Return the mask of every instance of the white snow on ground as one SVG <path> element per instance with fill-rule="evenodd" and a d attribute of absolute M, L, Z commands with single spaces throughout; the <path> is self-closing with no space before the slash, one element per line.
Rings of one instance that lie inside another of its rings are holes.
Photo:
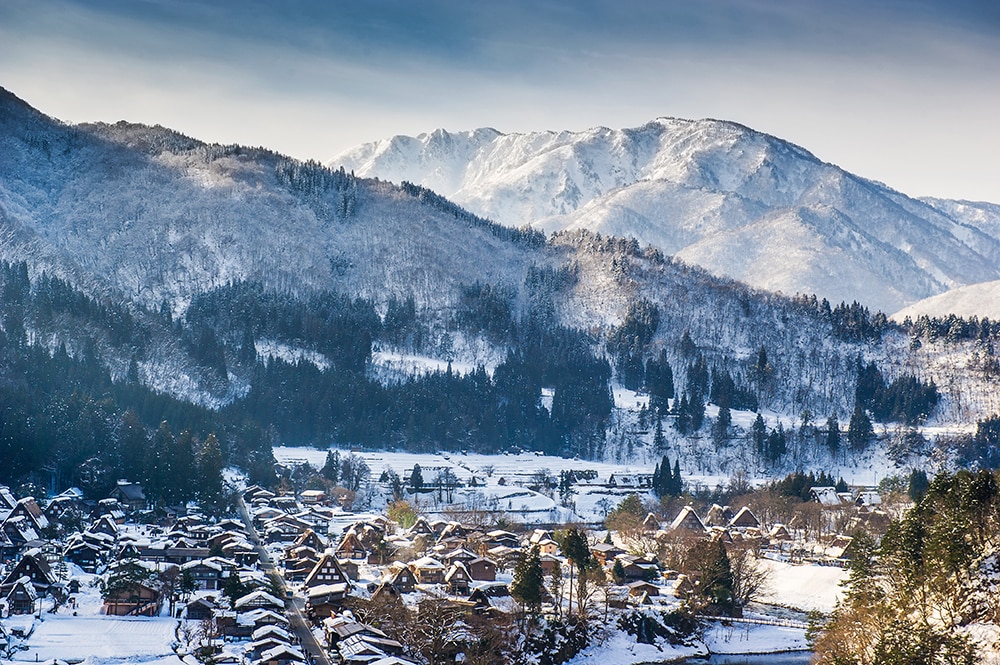
<path fill-rule="evenodd" d="M 716 621 L 705 632 L 703 638 L 710 651 L 719 654 L 761 654 L 788 651 L 800 651 L 808 649 L 803 629 L 777 626 L 734 622 L 728 626 Z"/>
<path fill-rule="evenodd" d="M 696 643 L 691 646 L 673 646 L 666 642 L 655 644 L 638 644 L 634 637 L 620 631 L 613 631 L 608 638 L 590 646 L 569 661 L 569 665 L 634 665 L 644 663 L 662 663 L 712 654 L 771 654 L 781 652 L 800 652 L 808 649 L 804 630 L 770 625 L 734 623 L 728 626 L 715 622 L 707 627 L 703 636 L 703 643 Z"/>
<path fill-rule="evenodd" d="M 467 484 L 475 477 L 478 486 L 455 489 L 451 504 L 463 504 L 473 510 L 498 510 L 506 512 L 526 523 L 540 523 L 578 521 L 599 521 L 628 494 L 642 490 L 579 485 L 571 509 L 560 506 L 557 500 L 523 486 L 534 482 L 538 473 L 547 472 L 556 479 L 563 470 L 594 471 L 598 474 L 595 483 L 604 483 L 613 474 L 652 473 L 652 467 L 612 464 L 524 453 L 515 455 L 490 455 L 449 453 L 425 454 L 398 452 L 364 452 L 353 453 L 364 459 L 376 480 L 387 467 L 405 479 L 416 463 L 420 465 L 425 484 L 433 484 L 436 475 L 449 468 L 461 482 Z M 323 467 L 327 451 L 312 448 L 274 447 L 276 461 L 288 464 L 307 463 L 317 468 Z M 426 511 L 433 512 L 447 507 L 433 494 L 417 494 L 415 499 Z M 340 450 L 342 456 L 350 453 Z"/>
<path fill-rule="evenodd" d="M 52 659 L 74 662 L 82 661 L 92 665 L 113 665 L 119 663 L 154 665 L 182 665 L 172 648 L 176 638 L 175 629 L 179 621 L 168 616 L 152 617 L 118 617 L 101 615 L 102 603 L 99 592 L 92 584 L 96 576 L 84 572 L 77 566 L 69 564 L 70 578 L 80 580 L 81 592 L 73 595 L 77 603 L 75 610 L 68 605 L 63 605 L 55 615 L 48 611 L 51 606 L 49 601 L 44 601 L 41 619 L 34 619 L 34 629 L 26 642 L 28 649 L 14 652 L 13 661 L 48 661 Z M 30 626 L 32 618 L 29 614 L 4 620 L 8 627 L 20 622 Z"/>
<path fill-rule="evenodd" d="M 372 355 L 372 363 L 377 366 L 392 370 L 403 375 L 421 375 L 425 373 L 440 371 L 444 372 L 448 368 L 449 360 L 422 355 L 391 351 L 375 351 Z M 451 361 L 452 370 L 455 374 L 462 375 L 475 371 L 477 367 L 473 362 Z M 492 373 L 493 366 L 484 365 L 488 372 Z"/>
<path fill-rule="evenodd" d="M 761 602 L 785 606 L 805 611 L 816 610 L 826 612 L 832 611 L 841 593 L 840 583 L 847 577 L 847 571 L 838 567 L 807 564 L 797 565 L 765 558 L 760 563 L 771 572 L 769 583 Z"/>
<path fill-rule="evenodd" d="M 258 355 L 267 358 L 275 358 L 292 364 L 302 360 L 310 362 L 321 370 L 327 370 L 330 365 L 329 360 L 321 353 L 311 350 L 294 347 L 277 341 L 263 339 L 255 342 L 255 348 Z"/>
<path fill-rule="evenodd" d="M 78 617 L 48 615 L 42 622 L 38 623 L 28 642 L 29 650 L 14 653 L 14 660 L 24 661 L 69 660 L 91 659 L 93 663 L 144 662 L 168 658 L 170 663 L 180 663 L 171 648 L 175 635 L 176 620 L 168 618 Z"/>
<path fill-rule="evenodd" d="M 645 663 L 667 662 L 683 658 L 707 654 L 707 650 L 702 646 L 696 647 L 677 647 L 667 644 L 654 645 L 636 643 L 635 637 L 616 630 L 605 640 L 589 646 L 568 662 L 568 665 L 629 665 Z"/>

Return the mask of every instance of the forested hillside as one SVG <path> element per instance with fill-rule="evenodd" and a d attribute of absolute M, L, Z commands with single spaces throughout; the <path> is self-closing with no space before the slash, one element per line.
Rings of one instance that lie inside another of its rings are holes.
<path fill-rule="evenodd" d="M 157 487 L 160 445 L 124 443 L 138 422 L 149 442 L 177 440 L 196 453 L 213 433 L 225 461 L 267 477 L 272 444 L 498 452 L 517 448 L 587 458 L 658 460 L 667 447 L 701 470 L 725 473 L 750 466 L 765 474 L 850 458 L 891 445 L 899 464 L 929 457 L 934 442 L 918 428 L 931 423 L 948 436 L 943 459 L 972 464 L 993 460 L 973 431 L 976 422 L 1000 412 L 995 389 L 997 324 L 978 320 L 920 320 L 895 325 L 860 302 L 832 303 L 812 295 L 782 296 L 714 276 L 634 240 L 575 230 L 552 235 L 498 226 L 421 187 L 386 183 L 287 158 L 261 148 L 209 145 L 162 128 L 126 124 L 67 127 L 5 92 L 0 95 L 0 253 L 3 257 L 0 380 L 4 398 L 0 437 L 13 462 L 0 470 L 0 482 L 104 483 L 121 474 Z M 441 362 L 441 370 L 400 372 L 388 360 L 401 356 Z M 899 433 L 876 442 L 879 421 Z M 614 390 L 636 395 L 632 404 L 615 403 Z"/>

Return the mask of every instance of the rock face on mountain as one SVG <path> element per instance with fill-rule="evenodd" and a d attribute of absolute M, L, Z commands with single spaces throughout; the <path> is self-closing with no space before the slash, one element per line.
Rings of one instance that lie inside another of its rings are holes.
<path fill-rule="evenodd" d="M 661 118 L 637 128 L 618 130 L 597 128 L 586 131 L 504 134 L 488 128 L 454 134 L 441 130 L 415 137 L 400 136 L 359 146 L 334 157 L 328 165 L 396 182 L 409 181 L 429 187 L 476 213 L 508 226 L 530 225 L 543 230 L 581 229 L 638 239 L 686 261 L 761 288 L 788 293 L 815 293 L 834 302 L 857 300 L 890 313 L 918 300 L 958 286 L 1000 278 L 1000 244 L 995 217 L 976 209 L 983 222 L 949 202 L 919 201 L 824 162 L 798 146 L 731 122 Z"/>

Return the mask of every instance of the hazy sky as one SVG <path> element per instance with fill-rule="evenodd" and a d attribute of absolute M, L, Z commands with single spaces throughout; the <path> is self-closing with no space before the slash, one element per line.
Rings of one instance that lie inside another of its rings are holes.
<path fill-rule="evenodd" d="M 127 120 L 168 126 L 203 140 L 266 146 L 297 157 L 324 160 L 355 144 L 393 135 L 492 126 L 504 132 L 638 126 L 657 116 L 731 119 L 800 144 L 823 159 L 911 194 L 1000 201 L 1000 1 L 761 0 L 421 0 L 286 1 L 274 0 L 0 0 L 0 84 L 46 113 L 70 122 Z"/>

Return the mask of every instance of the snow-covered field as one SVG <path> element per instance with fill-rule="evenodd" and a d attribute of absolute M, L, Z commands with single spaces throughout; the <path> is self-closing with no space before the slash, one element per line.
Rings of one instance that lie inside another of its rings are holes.
<path fill-rule="evenodd" d="M 419 463 L 425 483 L 432 483 L 437 475 L 447 469 L 467 485 L 475 478 L 477 485 L 456 489 L 451 502 L 442 501 L 433 493 L 417 495 L 415 500 L 429 511 L 444 510 L 449 502 L 453 506 L 464 506 L 471 510 L 502 511 L 514 519 L 520 519 L 527 523 L 543 523 L 583 521 L 594 522 L 603 520 L 607 512 L 635 489 L 625 487 L 612 489 L 595 485 L 605 483 L 612 474 L 652 473 L 652 466 L 620 465 L 524 453 L 516 455 L 491 455 L 443 453 L 427 454 L 400 452 L 364 452 L 354 453 L 364 460 L 371 470 L 373 478 L 377 479 L 385 469 L 390 469 L 404 478 Z M 594 486 L 577 485 L 578 493 L 572 497 L 572 508 L 562 507 L 557 499 L 527 488 L 543 473 L 558 480 L 560 471 L 594 471 L 597 475 Z M 310 448 L 276 447 L 273 452 L 277 461 L 287 464 L 307 463 L 317 468 L 323 467 L 327 451 Z"/>
<path fill-rule="evenodd" d="M 29 649 L 15 653 L 14 661 L 48 661 L 55 659 L 72 661 L 87 660 L 93 664 L 118 663 L 167 663 L 179 665 L 181 661 L 174 653 L 171 646 L 175 639 L 175 631 L 178 621 L 167 617 L 147 618 L 97 617 L 75 617 L 67 615 L 46 615 L 43 621 L 36 623 L 36 627 L 27 644 Z"/>
<path fill-rule="evenodd" d="M 841 594 L 840 584 L 846 577 L 848 572 L 838 567 L 807 564 L 797 565 L 770 559 L 762 559 L 762 564 L 770 573 L 770 578 L 762 599 L 763 602 L 779 605 L 805 611 L 817 610 L 824 612 L 831 612 Z"/>
<path fill-rule="evenodd" d="M 181 661 L 173 651 L 178 621 L 167 616 L 145 618 L 105 616 L 101 614 L 102 603 L 98 590 L 91 585 L 95 577 L 70 564 L 70 577 L 81 581 L 81 591 L 73 596 L 76 600 L 76 608 L 64 604 L 54 615 L 48 611 L 51 606 L 48 602 L 44 603 L 40 620 L 28 615 L 21 615 L 4 620 L 9 628 L 17 624 L 27 628 L 34 622 L 34 628 L 26 642 L 27 649 L 14 652 L 13 661 L 28 661 L 33 662 L 58 660 L 73 662 L 83 661 L 93 665 L 113 665 L 117 663 L 152 665 L 181 665 Z"/>

